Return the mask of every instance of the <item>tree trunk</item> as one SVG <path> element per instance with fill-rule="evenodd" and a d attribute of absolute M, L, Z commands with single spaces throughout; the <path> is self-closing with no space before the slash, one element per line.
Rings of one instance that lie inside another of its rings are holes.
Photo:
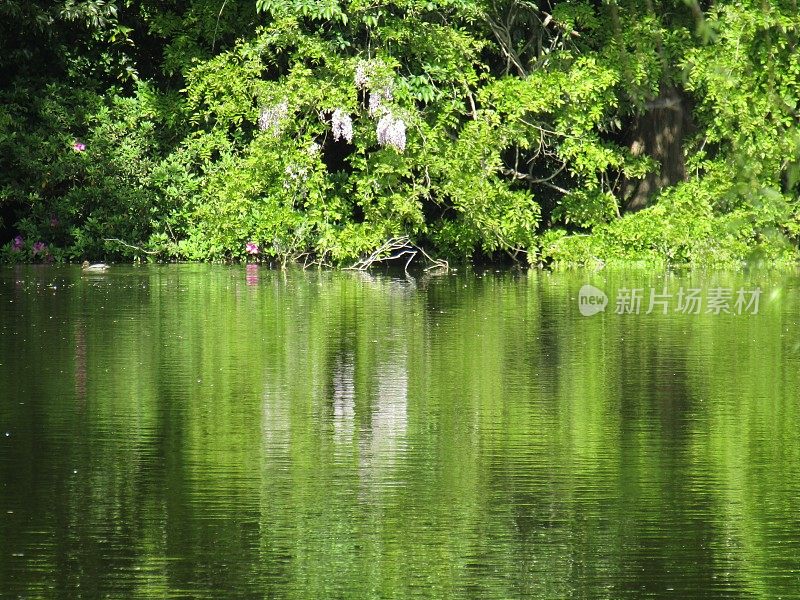
<path fill-rule="evenodd" d="M 673 88 L 664 88 L 656 99 L 647 103 L 645 112 L 635 120 L 628 136 L 628 145 L 634 156 L 648 155 L 660 164 L 655 172 L 649 174 L 643 179 L 627 179 L 623 182 L 622 195 L 626 211 L 635 211 L 646 207 L 656 193 L 663 188 L 685 180 L 686 174 L 683 150 L 683 142 L 686 136 L 690 134 L 693 125 L 688 100 L 680 91 Z"/>

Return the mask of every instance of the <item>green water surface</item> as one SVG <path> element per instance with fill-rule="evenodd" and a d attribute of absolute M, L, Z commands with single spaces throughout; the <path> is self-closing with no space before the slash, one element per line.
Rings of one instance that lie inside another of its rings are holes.
<path fill-rule="evenodd" d="M 79 267 L 21 267 L 0 269 L 0 598 L 445 598 L 484 599 L 541 598 L 800 598 L 800 277 L 795 273 L 723 274 L 478 272 L 438 276 L 276 271 L 254 266 L 116 266 L 106 275 L 82 275 Z M 732 289 L 728 311 L 683 314 L 675 304 L 680 289 Z M 610 298 L 605 311 L 588 317 L 580 313 L 580 288 L 590 282 Z M 642 310 L 617 315 L 617 300 L 624 289 L 643 289 Z M 761 288 L 759 312 L 735 310 L 735 292 Z M 647 313 L 650 290 L 671 294 L 670 304 Z"/>

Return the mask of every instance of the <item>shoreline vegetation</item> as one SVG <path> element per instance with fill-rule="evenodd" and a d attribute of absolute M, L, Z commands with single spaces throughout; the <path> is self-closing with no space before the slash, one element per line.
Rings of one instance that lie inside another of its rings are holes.
<path fill-rule="evenodd" d="M 241 0 L 126 0 L 11 0 L 0 4 L 0 16 L 7 25 L 0 44 L 0 263 L 81 263 L 84 259 L 116 261 L 234 261 L 366 269 L 390 256 L 434 268 L 470 263 L 596 268 L 634 264 L 728 268 L 751 264 L 800 265 L 800 22 L 797 0 L 741 0 L 727 4 L 689 0 L 491 0 Z"/>

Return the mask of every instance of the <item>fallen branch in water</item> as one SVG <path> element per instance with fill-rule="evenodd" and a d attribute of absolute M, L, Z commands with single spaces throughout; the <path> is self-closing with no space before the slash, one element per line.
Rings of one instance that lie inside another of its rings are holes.
<path fill-rule="evenodd" d="M 422 249 L 411 242 L 409 236 L 402 236 L 391 238 L 385 242 L 368 256 L 358 261 L 346 269 L 348 270 L 367 271 L 373 264 L 394 260 L 404 256 L 408 256 L 403 270 L 407 272 L 408 266 L 419 253 L 426 258 L 431 264 L 423 270 L 427 271 L 425 272 L 439 269 L 449 271 L 449 264 L 446 260 L 433 258 Z"/>
<path fill-rule="evenodd" d="M 115 242 L 120 244 L 126 247 L 137 250 L 144 253 L 144 254 L 153 255 L 159 254 L 159 251 L 149 251 L 142 248 L 138 246 L 130 244 L 120 239 L 116 238 L 104 238 L 104 241 L 111 242 Z"/>

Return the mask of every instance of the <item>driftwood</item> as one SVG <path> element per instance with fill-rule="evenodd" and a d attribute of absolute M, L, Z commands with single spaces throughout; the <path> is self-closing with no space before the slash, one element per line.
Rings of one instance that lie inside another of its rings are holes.
<path fill-rule="evenodd" d="M 449 264 L 446 260 L 433 258 L 420 247 L 412 243 L 408 236 L 400 236 L 388 240 L 369 255 L 350 266 L 347 270 L 365 271 L 375 264 L 396 260 L 402 257 L 407 257 L 404 267 L 406 273 L 410 264 L 420 254 L 431 264 L 424 269 L 427 272 L 437 270 L 449 271 Z"/>
<path fill-rule="evenodd" d="M 159 254 L 159 251 L 148 251 L 141 247 L 136 245 L 130 244 L 118 238 L 104 238 L 103 240 L 107 242 L 112 242 L 117 243 L 121 245 L 141 252 L 148 255 L 155 255 Z"/>

